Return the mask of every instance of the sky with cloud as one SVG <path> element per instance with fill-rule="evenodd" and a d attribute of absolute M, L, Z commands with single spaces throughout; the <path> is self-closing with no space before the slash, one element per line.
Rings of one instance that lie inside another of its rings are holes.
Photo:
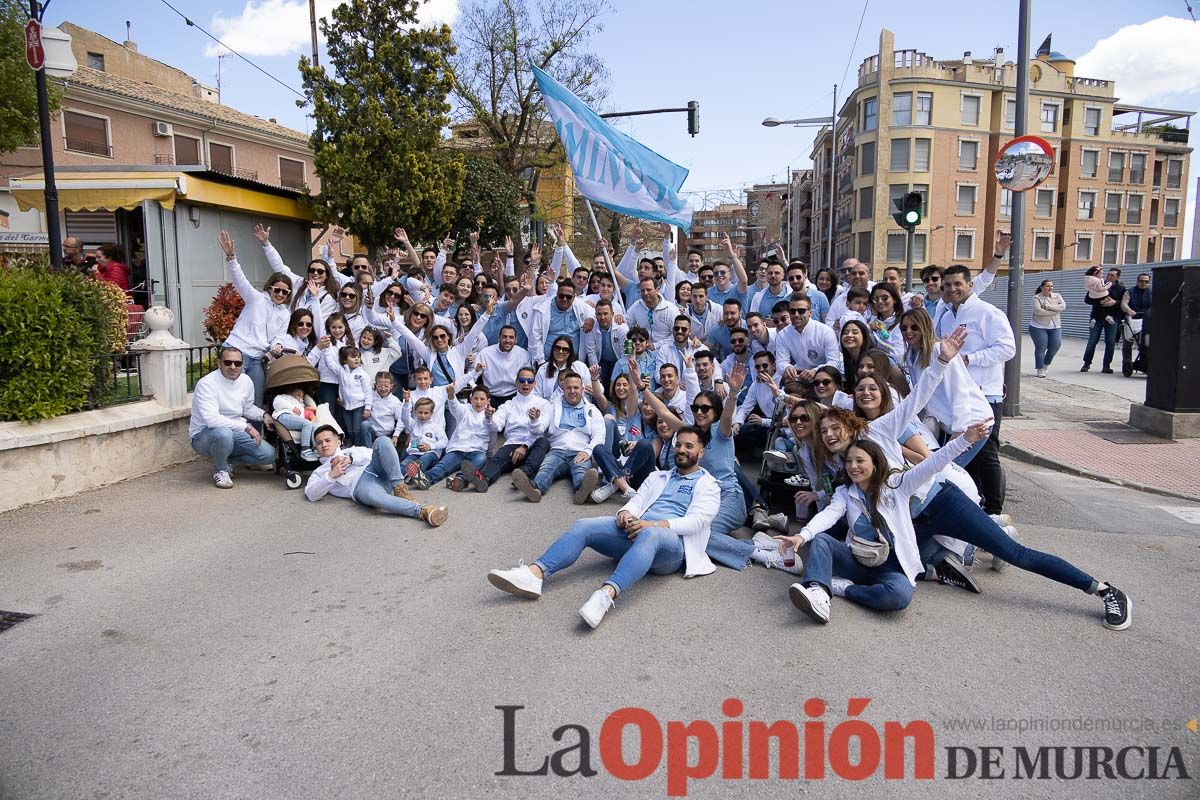
<path fill-rule="evenodd" d="M 701 102 L 701 135 L 689 139 L 682 116 L 635 117 L 620 123 L 624 130 L 692 171 L 684 190 L 728 189 L 785 177 L 787 169 L 809 166 L 813 130 L 761 127 L 763 117 L 805 117 L 829 114 L 833 85 L 855 82 L 859 62 L 876 51 L 881 28 L 893 31 L 897 49 L 916 48 L 935 58 L 960 58 L 965 50 L 986 58 L 999 46 L 1014 59 L 1017 34 L 1016 1 L 965 14 L 958 0 L 927 0 L 920 4 L 878 0 L 854 0 L 834 6 L 774 0 L 739 6 L 724 0 L 611 0 L 614 9 L 593 41 L 611 71 L 607 110 L 681 106 L 693 98 Z M 1200 111 L 1200 24 L 1188 20 L 1184 0 L 1044 0 L 1033 5 L 1032 47 L 1052 32 L 1054 49 L 1077 59 L 1077 75 L 1115 80 L 1121 101 L 1166 108 Z M 297 59 L 311 50 L 307 0 L 171 0 L 172 5 L 285 83 L 298 88 Z M 186 24 L 160 0 L 123 4 L 85 0 L 54 0 L 47 17 L 53 25 L 66 19 L 122 41 L 127 18 L 142 52 L 187 71 L 203 82 L 215 85 L 220 47 Z M 312 129 L 294 95 L 235 58 L 221 58 L 222 97 L 227 105 L 307 131 Z M 466 1 L 429 0 L 420 7 L 423 20 L 453 25 Z M 1200 151 L 1192 157 L 1187 237 L 1190 243 Z M 317 0 L 318 14 L 327 14 L 337 0 Z"/>

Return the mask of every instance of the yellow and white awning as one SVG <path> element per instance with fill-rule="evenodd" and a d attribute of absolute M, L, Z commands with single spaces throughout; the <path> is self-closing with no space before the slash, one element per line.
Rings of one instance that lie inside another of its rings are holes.
<path fill-rule="evenodd" d="M 70 211 L 133 210 L 147 200 L 157 201 L 168 210 L 174 207 L 177 195 L 186 194 L 187 176 L 180 173 L 79 173 L 55 175 L 60 209 Z M 45 212 L 45 180 L 40 174 L 32 177 L 10 179 L 10 190 L 20 209 L 25 212 L 34 209 Z"/>

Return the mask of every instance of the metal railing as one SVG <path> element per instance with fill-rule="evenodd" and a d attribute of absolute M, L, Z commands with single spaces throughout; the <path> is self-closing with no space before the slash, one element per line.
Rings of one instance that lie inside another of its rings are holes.
<path fill-rule="evenodd" d="M 302 180 L 286 179 L 288 178 L 281 178 L 280 183 L 281 187 L 291 189 L 298 191 L 304 191 L 307 187 L 306 183 Z"/>
<path fill-rule="evenodd" d="M 187 391 L 191 393 L 200 379 L 217 368 L 217 357 L 219 348 L 215 345 L 200 346 L 187 348 Z"/>
<path fill-rule="evenodd" d="M 102 144 L 86 140 L 67 137 L 65 140 L 65 150 L 112 158 L 112 148 L 106 144 Z"/>
<path fill-rule="evenodd" d="M 92 410 L 141 401 L 146 398 L 143 388 L 140 353 L 125 352 L 97 356 L 93 360 L 93 372 L 95 379 L 82 410 Z"/>

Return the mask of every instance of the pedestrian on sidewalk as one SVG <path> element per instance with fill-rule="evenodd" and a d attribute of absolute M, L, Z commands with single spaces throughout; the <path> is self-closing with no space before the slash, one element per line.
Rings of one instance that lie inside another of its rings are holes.
<path fill-rule="evenodd" d="M 1119 325 L 1125 315 L 1126 301 L 1126 287 L 1119 282 L 1121 269 L 1113 268 L 1108 271 L 1107 280 L 1109 286 L 1107 298 L 1097 300 L 1093 298 L 1090 291 L 1084 300 L 1092 307 L 1089 336 L 1083 357 L 1083 364 L 1080 371 L 1085 373 L 1090 370 L 1097 343 L 1103 334 L 1105 344 L 1102 371 L 1107 374 L 1113 374 L 1111 363 L 1114 355 L 1116 336 Z M 1114 302 L 1105 303 L 1106 299 Z"/>
<path fill-rule="evenodd" d="M 1051 364 L 1061 345 L 1061 314 L 1066 308 L 1066 303 L 1062 296 L 1054 290 L 1053 280 L 1046 279 L 1041 282 L 1033 298 L 1032 310 L 1029 331 L 1034 347 L 1035 368 L 1037 377 L 1046 377 L 1046 368 Z"/>

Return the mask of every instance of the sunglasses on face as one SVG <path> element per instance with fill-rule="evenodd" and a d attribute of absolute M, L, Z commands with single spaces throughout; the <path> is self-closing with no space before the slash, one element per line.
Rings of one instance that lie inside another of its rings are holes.
<path fill-rule="evenodd" d="M 385 296 L 390 299 L 397 300 L 397 301 L 401 299 L 403 295 L 399 293 L 395 292 L 389 292 L 391 291 L 385 293 Z"/>
<path fill-rule="evenodd" d="M 678 333 L 689 333 L 690 328 L 683 326 L 673 327 L 673 332 Z"/>
<path fill-rule="evenodd" d="M 725 277 L 729 276 L 730 273 L 726 271 L 719 271 L 721 272 L 716 272 L 713 274 L 717 277 Z"/>
<path fill-rule="evenodd" d="M 557 297 L 558 300 L 563 301 L 570 302 L 574 300 L 574 296 L 567 294 L 558 294 Z"/>
<path fill-rule="evenodd" d="M 630 341 L 634 343 L 644 343 L 648 340 L 643 337 L 630 337 Z"/>
<path fill-rule="evenodd" d="M 564 346 L 552 346 L 552 350 L 556 352 L 565 352 L 569 353 L 571 350 L 571 348 Z"/>
<path fill-rule="evenodd" d="M 746 344 L 748 340 L 743 338 L 738 338 L 740 339 L 735 339 L 731 340 L 731 345 L 737 346 L 738 345 Z"/>
<path fill-rule="evenodd" d="M 694 414 L 698 414 L 702 412 L 711 413 L 715 408 L 710 404 L 692 404 L 691 409 Z"/>
<path fill-rule="evenodd" d="M 755 369 L 759 371 L 766 371 L 770 369 L 770 363 L 763 363 L 761 364 L 756 364 Z"/>
<path fill-rule="evenodd" d="M 337 296 L 344 299 L 348 298 L 351 299 L 357 299 L 357 294 L 353 292 L 342 292 Z"/>
<path fill-rule="evenodd" d="M 240 367 L 243 365 L 243 361 L 239 360 L 223 360 L 222 362 L 224 366 L 231 367 Z"/>
<path fill-rule="evenodd" d="M 917 332 L 919 331 L 919 327 L 914 324 L 908 325 L 902 324 L 900 327 L 902 331 L 906 331 Z"/>
<path fill-rule="evenodd" d="M 519 384 L 526 385 L 530 385 L 535 382 L 535 378 L 525 377 L 518 377 L 515 381 Z"/>
<path fill-rule="evenodd" d="M 447 335 L 443 333 L 439 333 L 434 335 L 431 337 L 433 341 L 437 341 L 449 339 Z"/>
<path fill-rule="evenodd" d="M 313 275 L 326 275 L 327 273 L 326 269 L 316 268 L 308 268 L 308 274 Z"/>
<path fill-rule="evenodd" d="M 291 289 L 284 287 L 271 287 L 269 291 L 273 294 L 281 296 L 287 296 L 291 294 Z"/>
<path fill-rule="evenodd" d="M 311 328 L 314 323 L 306 321 L 302 321 L 295 324 L 297 328 Z"/>
<path fill-rule="evenodd" d="M 833 384 L 833 380 L 828 378 L 822 379 L 816 379 L 812 382 L 816 386 L 825 387 Z"/>
<path fill-rule="evenodd" d="M 796 308 L 789 308 L 789 314 L 801 316 L 806 315 L 810 312 L 809 308 L 798 307 Z"/>
<path fill-rule="evenodd" d="M 806 424 L 810 423 L 811 419 L 808 414 L 798 414 L 789 417 L 789 421 L 794 424 Z"/>

